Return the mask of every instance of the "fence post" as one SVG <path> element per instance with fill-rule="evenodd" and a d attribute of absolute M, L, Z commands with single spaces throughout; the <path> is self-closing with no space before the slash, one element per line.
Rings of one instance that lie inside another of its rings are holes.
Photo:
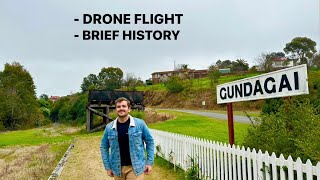
<path fill-rule="evenodd" d="M 294 179 L 293 166 L 293 160 L 291 156 L 289 156 L 287 160 L 287 162 L 288 166 L 287 164 L 288 170 L 288 179 L 291 180 L 292 179 L 293 180 Z"/>

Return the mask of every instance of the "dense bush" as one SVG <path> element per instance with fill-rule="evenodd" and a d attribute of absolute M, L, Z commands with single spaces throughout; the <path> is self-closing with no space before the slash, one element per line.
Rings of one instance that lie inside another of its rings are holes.
<path fill-rule="evenodd" d="M 86 110 L 87 98 L 87 94 L 75 94 L 75 95 L 63 97 L 55 102 L 53 105 L 51 113 L 51 118 L 53 122 L 59 122 L 77 124 L 81 124 L 85 123 L 86 119 Z"/>
<path fill-rule="evenodd" d="M 280 109 L 283 104 L 284 103 L 283 98 L 273 98 L 271 99 L 266 99 L 261 111 L 262 111 L 262 113 L 266 114 L 277 113 Z"/>
<path fill-rule="evenodd" d="M 164 82 L 165 86 L 169 92 L 173 93 L 177 93 L 181 92 L 185 89 L 183 81 L 180 77 L 176 76 L 172 76 L 168 78 L 168 79 L 165 83 Z"/>
<path fill-rule="evenodd" d="M 308 159 L 314 162 L 320 161 L 320 120 L 320 116 L 317 112 L 317 107 L 310 103 L 309 99 L 303 98 L 297 98 L 285 101 L 282 105 L 279 106 L 278 111 L 271 112 L 270 114 L 266 113 L 262 113 L 261 118 L 256 120 L 256 123 L 252 124 L 248 131 L 248 135 L 246 136 L 244 145 L 249 147 L 264 150 L 262 151 L 275 152 L 278 156 L 282 153 L 286 156 L 290 155 L 294 158 L 300 157 L 304 162 Z"/>

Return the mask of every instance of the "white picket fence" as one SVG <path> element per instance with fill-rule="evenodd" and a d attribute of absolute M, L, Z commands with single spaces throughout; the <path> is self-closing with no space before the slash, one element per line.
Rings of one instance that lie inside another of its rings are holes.
<path fill-rule="evenodd" d="M 290 156 L 286 160 L 282 154 L 278 159 L 273 152 L 270 157 L 269 152 L 262 153 L 260 149 L 258 152 L 254 149 L 247 148 L 236 146 L 232 146 L 203 139 L 172 133 L 151 129 L 151 132 L 155 140 L 156 153 L 186 171 L 191 167 L 191 157 L 199 167 L 199 177 L 203 179 L 212 179 L 225 180 L 223 179 L 255 180 L 259 179 L 274 180 L 278 179 L 283 180 L 287 179 L 291 180 L 296 179 L 300 180 L 305 179 L 311 180 L 316 179 L 320 180 L 320 162 L 315 166 L 313 166 L 309 159 L 304 165 L 299 157 L 295 162 Z"/>

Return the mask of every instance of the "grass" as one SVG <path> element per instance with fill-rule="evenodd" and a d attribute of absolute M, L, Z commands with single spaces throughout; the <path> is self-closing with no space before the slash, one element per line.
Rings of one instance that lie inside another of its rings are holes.
<path fill-rule="evenodd" d="M 176 116 L 175 119 L 148 125 L 150 128 L 187 135 L 211 140 L 228 143 L 228 125 L 226 120 L 220 120 L 203 116 L 189 114 L 187 113 L 177 112 L 165 110 L 161 110 L 161 112 L 165 112 Z M 236 122 L 234 122 L 235 144 L 240 145 L 243 143 L 244 137 L 246 135 L 249 124 L 245 124 Z"/>
<path fill-rule="evenodd" d="M 6 179 L 18 179 L 21 177 L 27 177 L 33 179 L 44 179 L 50 176 L 55 167 L 75 137 L 80 136 L 101 136 L 103 132 L 98 132 L 90 134 L 83 131 L 78 127 L 70 127 L 63 125 L 53 125 L 45 127 L 37 128 L 26 130 L 11 131 L 0 133 L 0 160 L 3 164 L 0 163 L 0 177 L 2 176 Z"/>
<path fill-rule="evenodd" d="M 155 156 L 153 169 L 155 169 L 157 174 L 152 173 L 149 178 L 148 176 L 144 176 L 147 178 L 145 179 L 173 179 L 177 180 L 181 179 L 181 180 L 185 179 L 185 172 L 181 169 L 177 167 L 176 166 L 176 171 L 174 171 L 174 165 L 168 161 L 158 156 Z M 156 177 L 153 177 L 154 176 Z M 162 177 L 159 177 L 160 176 Z M 169 177 L 171 178 L 168 178 Z"/>
<path fill-rule="evenodd" d="M 224 75 L 219 78 L 218 83 L 215 83 L 215 85 L 221 84 L 237 80 L 254 76 L 262 74 L 261 72 L 255 72 L 257 73 L 238 74 L 236 74 Z M 191 78 L 192 84 L 192 89 L 207 89 L 211 88 L 211 82 L 209 78 L 207 76 L 206 78 L 192 79 Z M 139 91 L 145 91 L 149 90 L 154 91 L 165 91 L 166 89 L 164 84 L 163 83 L 159 83 L 159 84 L 144 86 L 138 86 L 137 89 Z"/>
<path fill-rule="evenodd" d="M 246 111 L 247 114 L 252 117 L 258 117 L 260 116 L 260 112 L 258 111 L 248 111 L 248 112 Z M 202 110 L 200 111 L 208 112 L 212 112 L 224 114 L 227 114 L 227 111 L 221 110 Z M 245 112 L 243 111 L 233 111 L 234 116 L 235 115 L 246 116 Z"/>
<path fill-rule="evenodd" d="M 46 143 L 50 143 L 48 144 L 59 142 L 67 141 L 71 141 L 74 137 L 74 136 L 68 134 L 64 134 L 64 132 L 58 130 L 62 130 L 63 129 L 47 128 L 35 128 L 37 129 L 24 130 L 20 130 L 1 133 L 0 134 L 0 147 L 19 145 L 36 145 Z"/>

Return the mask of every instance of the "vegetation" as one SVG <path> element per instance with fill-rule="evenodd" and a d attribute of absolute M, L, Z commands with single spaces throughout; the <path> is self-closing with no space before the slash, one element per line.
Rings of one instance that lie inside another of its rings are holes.
<path fill-rule="evenodd" d="M 61 125 L 54 125 L 56 126 L 51 126 L 26 130 L 9 131 L 0 134 L 0 160 L 4 163 L 0 163 L 0 177 L 6 179 L 19 179 L 23 177 L 30 179 L 47 179 L 73 140 L 75 135 L 79 133 L 80 128 L 72 128 Z"/>
<path fill-rule="evenodd" d="M 225 83 L 229 82 L 246 78 L 262 74 L 264 72 L 254 72 L 250 73 L 241 73 L 231 74 L 221 75 L 217 80 L 217 81 L 216 85 Z M 211 80 L 209 77 L 205 77 L 205 78 L 194 79 L 190 79 L 188 84 L 192 86 L 188 86 L 188 90 L 206 89 L 210 89 L 213 87 L 209 84 L 211 84 Z M 156 84 L 147 86 L 139 86 L 138 85 L 137 90 L 142 91 L 165 91 L 167 90 L 165 84 L 166 83 L 158 83 L 160 84 Z"/>
<path fill-rule="evenodd" d="M 52 107 L 51 118 L 53 122 L 66 123 L 68 123 L 74 125 L 80 125 L 85 123 L 86 121 L 86 108 L 88 96 L 87 94 L 75 94 L 75 95 L 63 97 L 54 103 L 53 103 Z"/>
<path fill-rule="evenodd" d="M 42 121 L 44 120 L 38 103 L 35 94 L 35 86 L 32 78 L 30 74 L 23 66 L 16 62 L 11 63 L 13 64 L 6 63 L 4 69 L 0 74 L 0 130 L 9 130 L 24 129 L 34 127 Z"/>
<path fill-rule="evenodd" d="M 315 107 L 308 99 L 302 98 L 293 98 L 295 99 L 288 100 L 283 103 L 282 101 L 275 101 L 271 103 L 274 105 L 278 103 L 277 107 L 279 107 L 276 112 L 274 108 L 261 114 L 261 119 L 255 119 L 256 123 L 252 124 L 249 129 L 244 144 L 249 147 L 259 149 L 270 152 L 275 152 L 278 156 L 282 153 L 286 156 L 290 155 L 294 158 L 300 157 L 304 162 L 308 159 L 314 162 L 320 161 L 320 151 L 319 153 L 320 145 L 320 121 L 319 106 Z"/>
<path fill-rule="evenodd" d="M 220 78 L 221 74 L 217 68 L 213 65 L 212 65 L 210 66 L 209 67 L 208 72 L 208 76 L 210 80 L 210 86 L 212 86 L 215 84 L 213 83 L 218 83 L 218 79 Z"/>
<path fill-rule="evenodd" d="M 308 68 L 310 66 L 311 62 L 311 60 L 317 51 L 316 50 L 316 42 L 306 37 L 297 37 L 293 39 L 292 40 L 292 41 L 286 44 L 285 49 L 284 47 L 284 52 L 290 56 L 289 58 L 294 60 L 295 64 L 294 62 L 295 65 L 297 61 L 300 64 L 307 64 Z"/>
<path fill-rule="evenodd" d="M 168 91 L 172 93 L 178 93 L 182 92 L 185 88 L 185 86 L 181 78 L 177 76 L 173 76 L 169 77 L 167 81 L 164 84 Z"/>
<path fill-rule="evenodd" d="M 170 132 L 182 134 L 216 141 L 228 143 L 228 128 L 227 121 L 196 115 L 185 113 L 169 111 L 165 110 L 161 110 L 160 112 L 165 112 L 176 116 L 175 119 L 148 125 L 151 128 Z M 249 124 L 245 124 L 236 122 L 234 123 L 235 135 L 235 140 L 237 145 L 242 145 L 244 137 L 246 134 Z"/>
<path fill-rule="evenodd" d="M 21 130 L 5 132 L 0 134 L 0 147 L 10 146 L 21 145 L 37 145 L 45 143 L 51 143 L 69 141 L 69 142 L 75 137 L 69 136 L 72 135 L 80 129 L 76 128 L 68 128 L 64 126 L 61 127 L 56 127 L 38 128 L 26 130 Z"/>
<path fill-rule="evenodd" d="M 139 78 L 135 77 L 135 75 L 131 73 L 129 73 L 125 76 L 127 77 L 123 80 L 123 85 L 126 89 L 126 90 L 131 91 L 135 91 L 138 89 L 135 87 L 139 86 L 143 86 L 144 85 L 143 81 Z"/>
<path fill-rule="evenodd" d="M 256 58 L 255 61 L 262 70 L 266 72 L 270 72 L 274 70 L 273 64 L 273 60 L 277 58 L 285 58 L 285 54 L 282 52 L 272 52 L 270 53 L 261 53 L 261 55 Z M 288 61 L 285 62 L 288 63 Z"/>
<path fill-rule="evenodd" d="M 119 68 L 109 67 L 107 68 L 103 67 L 97 76 L 94 74 L 90 74 L 86 77 L 84 78 L 82 83 L 81 86 L 82 93 L 84 93 L 88 91 L 89 90 L 94 89 L 109 90 L 113 90 L 121 88 L 122 83 L 123 73 L 121 69 Z"/>
<path fill-rule="evenodd" d="M 167 177 L 163 176 L 163 174 L 169 174 L 170 176 L 171 177 L 175 179 L 179 179 L 183 180 L 185 176 L 185 174 L 183 170 L 179 168 L 174 168 L 174 165 L 168 161 L 159 156 L 155 156 L 154 162 L 154 166 L 153 169 L 159 167 L 161 167 L 161 173 L 158 174 L 157 177 L 161 175 L 163 179 L 168 179 L 168 175 Z M 147 175 L 146 180 L 148 177 Z M 159 171 L 160 170 L 156 171 L 159 172 Z M 174 170 L 175 169 L 177 170 Z"/>

